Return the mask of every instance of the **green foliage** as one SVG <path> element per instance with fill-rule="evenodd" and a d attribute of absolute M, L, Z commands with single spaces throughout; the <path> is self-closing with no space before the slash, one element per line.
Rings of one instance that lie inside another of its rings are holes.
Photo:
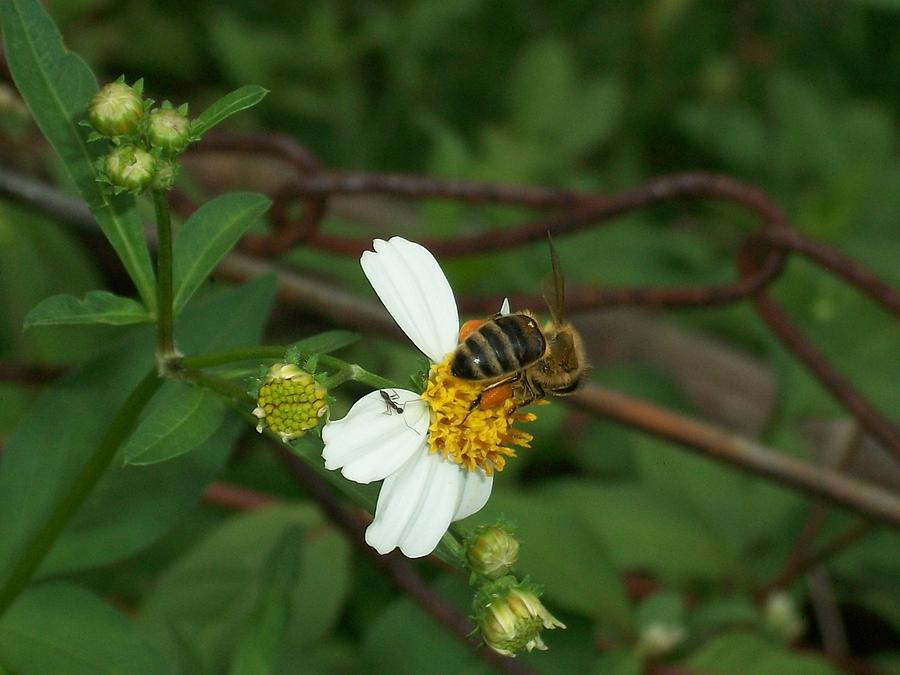
<path fill-rule="evenodd" d="M 151 320 L 149 313 L 141 304 L 130 298 L 126 298 L 104 291 L 91 291 L 82 299 L 67 295 L 58 295 L 47 298 L 31 310 L 25 318 L 23 325 L 27 328 L 36 326 L 86 324 L 95 324 L 124 325 L 147 322 Z"/>
<path fill-rule="evenodd" d="M 247 85 L 226 95 L 212 104 L 193 120 L 190 125 L 191 133 L 194 137 L 199 137 L 229 117 L 254 106 L 262 100 L 268 92 L 262 87 L 255 85 Z"/>
<path fill-rule="evenodd" d="M 169 382 L 158 392 L 146 408 L 143 419 L 125 444 L 122 453 L 126 465 L 148 465 L 172 459 L 193 449 L 208 439 L 221 425 L 224 414 L 224 405 L 217 395 L 205 389 L 177 382 Z"/>
<path fill-rule="evenodd" d="M 23 594 L 0 621 L 0 659 L 5 666 L 22 675 L 36 675 L 54 672 L 76 675 L 118 674 L 123 675 L 167 674 L 176 672 L 172 665 L 141 636 L 134 623 L 101 599 L 86 590 L 67 582 L 51 582 L 37 586 Z"/>
<path fill-rule="evenodd" d="M 773 673 L 788 675 L 838 675 L 839 671 L 822 659 L 810 656 L 793 654 L 782 647 L 749 633 L 730 633 L 713 639 L 690 658 L 685 665 L 691 668 L 695 668 L 702 672 L 715 672 L 724 675 L 769 675 Z"/>
<path fill-rule="evenodd" d="M 111 414 L 152 363 L 151 334 L 141 330 L 111 355 L 86 364 L 83 369 L 53 386 L 41 397 L 6 444 L 0 468 L 0 579 L 6 577 L 19 550 L 42 524 L 55 503 L 76 478 L 87 457 L 105 431 Z M 95 566 L 141 550 L 175 524 L 185 508 L 194 503 L 226 458 L 228 444 L 240 429 L 232 422 L 215 437 L 199 440 L 192 428 L 183 426 L 159 442 L 155 452 L 175 456 L 173 447 L 186 452 L 185 436 L 192 440 L 194 452 L 175 461 L 147 467 L 123 467 L 124 457 L 108 470 L 89 500 L 82 506 L 47 558 L 42 572 L 46 574 Z M 186 316 L 191 330 L 182 331 L 182 342 L 187 349 L 220 348 L 249 343 L 258 337 L 274 291 L 272 279 L 263 279 L 239 289 L 217 293 Z M 164 388 L 159 396 L 172 400 Z M 146 433 L 142 424 L 136 434 Z"/>
<path fill-rule="evenodd" d="M 185 663 L 184 647 L 189 645 L 206 671 L 224 670 L 236 648 L 243 660 L 262 655 L 270 664 L 273 652 L 288 663 L 302 663 L 306 652 L 326 635 L 336 619 L 349 589 L 348 546 L 338 534 L 326 528 L 310 509 L 294 507 L 272 507 L 233 518 L 212 532 L 169 569 L 159 581 L 155 592 L 142 609 L 140 623 L 146 634 L 166 655 Z M 277 648 L 259 641 L 273 638 L 259 633 L 263 619 L 283 626 L 283 639 L 276 640 Z M 285 617 L 276 591 L 280 586 L 287 590 L 282 598 L 290 603 L 289 617 Z M 299 558 L 299 565 L 292 570 L 288 564 L 292 557 Z"/>
<path fill-rule="evenodd" d="M 222 258 L 269 207 L 271 202 L 262 195 L 250 193 L 231 193 L 211 200 L 195 211 L 179 230 L 173 247 L 174 283 L 174 307 L 176 314 L 181 310 Z"/>

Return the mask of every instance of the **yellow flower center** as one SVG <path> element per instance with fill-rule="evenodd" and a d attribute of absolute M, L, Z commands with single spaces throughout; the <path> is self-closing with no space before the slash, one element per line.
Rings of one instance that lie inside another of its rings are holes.
<path fill-rule="evenodd" d="M 432 411 L 428 440 L 431 453 L 439 452 L 446 458 L 471 471 L 480 468 L 488 475 L 503 469 L 507 458 L 517 456 L 511 445 L 528 448 L 533 436 L 513 427 L 514 421 L 529 422 L 537 419 L 533 413 L 518 413 L 516 401 L 512 399 L 505 400 L 502 405 L 485 409 L 478 406 L 472 407 L 483 389 L 483 383 L 458 379 L 450 374 L 449 358 L 431 368 L 426 386 L 421 398 L 427 402 Z"/>

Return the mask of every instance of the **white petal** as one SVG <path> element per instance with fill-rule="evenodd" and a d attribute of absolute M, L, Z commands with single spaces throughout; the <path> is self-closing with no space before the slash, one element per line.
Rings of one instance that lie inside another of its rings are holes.
<path fill-rule="evenodd" d="M 388 241 L 374 240 L 375 252 L 367 251 L 363 253 L 360 262 L 366 277 L 390 314 L 414 344 L 435 363 L 440 362 L 446 354 L 454 350 L 457 344 L 459 325 L 458 313 L 452 290 L 438 263 L 430 252 L 422 246 L 399 237 L 393 237 Z"/>
<path fill-rule="evenodd" d="M 380 391 L 372 392 L 358 400 L 343 419 L 327 423 L 322 432 L 324 446 L 322 454 L 328 469 L 341 469 L 345 477 L 356 482 L 367 483 L 383 479 L 398 469 L 416 452 L 425 451 L 428 427 L 430 419 L 427 405 L 417 394 L 404 390 L 385 390 L 393 404 L 403 409 L 403 414 L 398 414 L 394 408 L 385 401 Z"/>
<path fill-rule="evenodd" d="M 483 508 L 490 496 L 492 488 L 493 476 L 487 476 L 482 470 L 466 471 L 465 482 L 460 501 L 453 516 L 454 522 L 470 516 Z"/>
<path fill-rule="evenodd" d="M 404 555 L 411 558 L 421 557 L 430 554 L 436 547 L 448 529 L 464 489 L 466 471 L 454 463 L 446 460 L 440 460 L 431 478 L 425 503 L 404 533 L 400 542 L 400 548 Z"/>
<path fill-rule="evenodd" d="M 382 554 L 386 554 L 398 546 L 406 528 L 423 504 L 427 486 L 431 474 L 436 465 L 434 455 L 430 455 L 426 452 L 412 456 L 401 469 L 385 479 L 378 498 L 374 520 L 366 530 L 366 542 Z"/>
<path fill-rule="evenodd" d="M 463 470 L 455 464 L 444 459 L 440 455 L 423 453 L 412 457 L 406 465 L 385 480 L 377 504 L 375 518 L 366 532 L 366 541 L 383 555 L 398 546 L 409 557 L 421 557 L 432 552 L 448 528 L 463 488 Z"/>
<path fill-rule="evenodd" d="M 509 300 L 508 297 L 504 298 L 504 299 L 499 312 L 502 316 L 508 315 L 511 313 Z"/>

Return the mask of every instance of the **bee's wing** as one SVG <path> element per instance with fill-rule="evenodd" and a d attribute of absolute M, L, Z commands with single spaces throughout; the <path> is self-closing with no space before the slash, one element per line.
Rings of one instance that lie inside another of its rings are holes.
<path fill-rule="evenodd" d="M 552 275 L 544 279 L 543 286 L 543 296 L 550 311 L 553 322 L 557 324 L 562 324 L 564 320 L 565 308 L 565 284 L 560 265 L 558 255 L 548 230 L 548 241 L 550 253 L 552 270 Z"/>

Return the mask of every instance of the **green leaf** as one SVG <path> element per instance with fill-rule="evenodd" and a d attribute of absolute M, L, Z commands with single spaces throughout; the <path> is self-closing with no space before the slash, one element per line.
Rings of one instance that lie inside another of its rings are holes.
<path fill-rule="evenodd" d="M 490 673 L 485 664 L 477 659 L 472 650 L 467 648 L 440 626 L 417 605 L 406 598 L 400 598 L 383 609 L 367 624 L 362 646 L 364 662 L 370 666 L 373 675 L 412 674 L 434 672 L 475 674 Z M 435 584 L 436 590 L 459 606 L 467 597 L 460 581 L 444 577 Z"/>
<path fill-rule="evenodd" d="M 639 625 L 643 628 L 656 624 L 679 627 L 684 625 L 684 603 L 682 598 L 678 593 L 667 591 L 661 591 L 645 598 L 641 601 L 636 612 Z"/>
<path fill-rule="evenodd" d="M 31 211 L 5 204 L 0 207 L 0 295 L 3 299 L 3 312 L 0 318 L 0 343 L 7 349 L 5 356 L 48 362 L 82 360 L 97 352 L 96 333 L 108 330 L 102 326 L 78 332 L 67 327 L 45 328 L 24 332 L 22 328 L 25 317 L 38 303 L 50 296 L 64 292 L 80 295 L 100 286 L 102 282 L 94 268 L 92 257 L 73 233 L 53 222 L 37 216 Z"/>
<path fill-rule="evenodd" d="M 735 566 L 746 559 L 745 553 L 766 536 L 771 536 L 772 523 L 784 518 L 792 506 L 796 506 L 798 498 L 779 488 L 703 457 L 687 453 L 673 444 L 646 437 L 635 437 L 634 442 L 634 455 L 642 482 L 658 501 L 667 503 L 672 514 L 680 514 L 687 520 L 693 521 L 696 531 L 705 533 L 732 553 Z M 748 520 L 746 516 L 749 511 L 757 517 Z"/>
<path fill-rule="evenodd" d="M 642 675 L 645 671 L 640 659 L 630 650 L 622 649 L 610 651 L 600 655 L 594 663 L 592 670 L 592 675 Z"/>
<path fill-rule="evenodd" d="M 0 581 L 6 578 L 24 546 L 43 525 L 60 497 L 67 491 L 106 430 L 109 420 L 136 384 L 153 365 L 154 332 L 149 327 L 136 329 L 126 344 L 48 387 L 6 442 L 0 467 Z M 97 566 L 140 550 L 166 532 L 200 496 L 207 483 L 219 472 L 243 423 L 233 420 L 195 451 L 169 462 L 146 467 L 125 467 L 115 460 L 85 503 L 81 506 L 44 561 L 40 574 L 46 575 Z M 265 277 L 237 289 L 224 290 L 195 305 L 185 316 L 189 322 L 178 338 L 186 350 L 217 349 L 251 343 L 258 339 L 274 293 L 274 279 Z"/>
<path fill-rule="evenodd" d="M 321 641 L 338 619 L 349 590 L 350 564 L 348 543 L 333 529 L 323 524 L 319 515 L 310 507 L 272 506 L 231 518 L 202 540 L 162 575 L 153 594 L 143 606 L 140 621 L 150 639 L 174 660 L 180 658 L 182 646 L 172 635 L 177 630 L 203 662 L 207 672 L 221 672 L 227 669 L 229 656 L 261 606 L 265 605 L 273 578 L 273 564 L 279 567 L 286 562 L 273 550 L 290 531 L 301 554 L 294 581 L 285 595 L 291 606 L 279 653 L 304 654 Z M 297 672 L 296 662 L 288 672 Z"/>
<path fill-rule="evenodd" d="M 30 589 L 17 599 L 0 621 L 0 662 L 13 671 L 22 675 L 49 673 L 65 673 L 69 675 L 138 675 L 175 673 L 173 666 L 140 635 L 131 621 L 92 593 L 66 582 L 50 582 Z"/>
<path fill-rule="evenodd" d="M 148 465 L 175 458 L 198 447 L 217 431 L 224 419 L 224 404 L 218 395 L 206 389 L 179 382 L 168 382 L 155 394 L 137 428 L 125 444 L 121 452 L 125 464 L 138 465 Z"/>
<path fill-rule="evenodd" d="M 670 505 L 657 499 L 653 493 L 634 485 L 603 485 L 584 480 L 558 480 L 541 490 L 540 504 L 554 503 L 567 506 L 571 517 L 585 523 L 590 530 L 606 542 L 619 569 L 623 571 L 638 568 L 650 568 L 662 578 L 675 582 L 720 580 L 732 569 L 733 559 L 722 544 L 696 528 L 694 520 L 672 510 Z"/>
<path fill-rule="evenodd" d="M 254 193 L 230 193 L 211 200 L 198 209 L 180 228 L 174 243 L 173 258 L 174 308 L 177 315 L 218 263 L 236 243 L 247 229 L 268 209 L 271 203 L 265 196 Z"/>
<path fill-rule="evenodd" d="M 546 500 L 500 492 L 494 495 L 486 508 L 472 519 L 478 522 L 494 522 L 499 515 L 516 523 L 516 536 L 522 543 L 517 568 L 544 586 L 551 608 L 556 605 L 585 616 L 601 620 L 624 632 L 629 632 L 632 621 L 631 610 L 618 571 L 614 565 L 605 541 L 581 522 L 571 516 L 567 509 Z"/>
<path fill-rule="evenodd" d="M 691 611 L 688 617 L 689 634 L 720 632 L 725 627 L 735 628 L 740 627 L 746 628 L 756 626 L 760 621 L 759 611 L 750 598 L 738 596 L 715 596 L 703 602 Z"/>
<path fill-rule="evenodd" d="M 721 675 L 771 675 L 775 673 L 779 675 L 839 675 L 839 671 L 835 669 L 824 660 L 808 655 L 795 654 L 754 634 L 741 632 L 722 635 L 710 641 L 694 653 L 685 663 L 689 668 Z"/>
<path fill-rule="evenodd" d="M 290 593 L 300 567 L 300 545 L 304 533 L 302 528 L 290 525 L 285 530 L 259 575 L 260 597 L 256 608 L 247 622 L 239 639 L 229 672 L 233 675 L 251 675 L 273 672 L 280 644 L 290 616 Z"/>
<path fill-rule="evenodd" d="M 90 291 L 82 300 L 70 295 L 58 295 L 47 298 L 31 310 L 25 318 L 24 324 L 25 328 L 35 326 L 58 325 L 93 324 L 124 325 L 151 321 L 151 317 L 142 304 L 130 298 L 125 298 L 106 291 Z"/>
<path fill-rule="evenodd" d="M 62 160 L 67 171 L 124 265 L 145 305 L 151 309 L 155 307 L 155 283 L 148 248 L 133 198 L 126 195 L 115 197 L 108 196 L 96 181 L 95 161 L 104 151 L 103 143 L 86 144 L 88 130 L 77 123 L 86 117 L 87 106 L 98 88 L 93 73 L 80 57 L 66 50 L 58 30 L 38 0 L 10 0 L 0 3 L 0 18 L 2 22 L 6 57 L 16 85 L 41 130 Z"/>
<path fill-rule="evenodd" d="M 268 90 L 257 85 L 246 85 L 224 96 L 210 106 L 191 123 L 191 135 L 198 138 L 228 117 L 257 104 L 266 96 Z"/>

